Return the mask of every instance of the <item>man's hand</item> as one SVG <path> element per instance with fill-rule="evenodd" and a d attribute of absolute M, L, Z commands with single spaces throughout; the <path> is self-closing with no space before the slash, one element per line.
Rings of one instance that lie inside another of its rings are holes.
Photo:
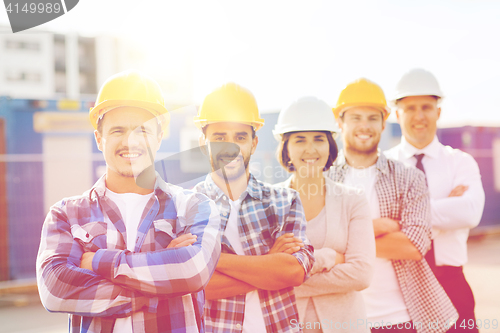
<path fill-rule="evenodd" d="M 278 253 L 285 253 L 292 254 L 300 250 L 304 245 L 301 239 L 295 237 L 293 233 L 287 233 L 277 238 L 272 248 L 270 249 L 269 254 Z"/>
<path fill-rule="evenodd" d="M 373 224 L 375 237 L 377 237 L 390 233 L 400 231 L 400 226 L 397 220 L 395 220 L 388 218 L 378 218 L 373 220 Z"/>
<path fill-rule="evenodd" d="M 452 190 L 448 196 L 449 197 L 457 197 L 461 196 L 468 190 L 469 186 L 463 185 L 458 185 Z"/>
<path fill-rule="evenodd" d="M 92 271 L 92 261 L 95 254 L 95 252 L 87 252 L 83 254 L 81 260 L 80 268 L 87 269 Z"/>
<path fill-rule="evenodd" d="M 187 233 L 180 236 L 172 240 L 167 247 L 168 248 L 177 248 L 191 245 L 196 242 L 197 238 L 197 235 L 192 235 L 191 233 Z"/>

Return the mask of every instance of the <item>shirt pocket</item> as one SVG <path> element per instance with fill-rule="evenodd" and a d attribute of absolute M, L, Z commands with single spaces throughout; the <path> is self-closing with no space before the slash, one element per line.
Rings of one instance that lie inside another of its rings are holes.
<path fill-rule="evenodd" d="M 258 247 L 257 245 L 254 250 L 256 253 L 256 255 L 263 255 L 268 254 L 270 250 L 273 246 L 275 242 L 275 240 L 273 237 L 274 232 L 273 232 L 268 228 L 264 228 L 257 232 L 259 233 L 258 234 L 260 239 L 260 243 Z"/>
<path fill-rule="evenodd" d="M 92 222 L 84 225 L 80 225 L 76 224 L 71 226 L 71 232 L 74 238 L 83 248 L 85 252 L 95 252 L 100 249 L 104 249 L 107 248 L 107 224 L 104 222 Z"/>
<path fill-rule="evenodd" d="M 270 226 L 265 226 L 258 232 L 261 242 L 261 247 L 257 251 L 259 255 L 268 254 L 271 249 L 274 245 L 277 238 L 286 233 L 283 230 L 283 225 L 274 225 Z"/>
<path fill-rule="evenodd" d="M 169 245 L 171 241 L 177 237 L 174 231 L 176 222 L 176 220 L 172 219 L 161 219 L 159 220 L 153 221 L 154 227 L 154 239 L 157 249 L 165 248 Z"/>

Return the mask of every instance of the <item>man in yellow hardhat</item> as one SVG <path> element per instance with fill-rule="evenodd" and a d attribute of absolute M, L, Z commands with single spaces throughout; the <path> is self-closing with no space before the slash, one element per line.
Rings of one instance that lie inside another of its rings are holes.
<path fill-rule="evenodd" d="M 120 73 L 108 79 L 100 90 L 95 107 L 90 110 L 90 118 L 98 147 L 103 153 L 106 164 L 106 174 L 88 191 L 82 195 L 64 199 L 52 206 L 45 220 L 37 262 L 37 282 L 42 303 L 49 311 L 70 313 L 70 332 L 204 332 L 203 312 L 205 287 L 214 271 L 220 252 L 219 215 L 214 203 L 202 194 L 186 190 L 166 183 L 157 175 L 153 175 L 145 188 L 137 186 L 135 178 L 151 164 L 160 145 L 167 121 L 163 98 L 160 88 L 154 80 L 138 72 L 129 71 Z"/>
<path fill-rule="evenodd" d="M 306 222 L 303 209 L 297 192 L 290 189 L 274 187 L 259 181 L 249 172 L 249 161 L 258 144 L 256 133 L 265 122 L 260 117 L 254 96 L 247 89 L 230 82 L 206 96 L 195 119 L 195 123 L 202 131 L 199 144 L 207 146 L 214 172 L 194 188 L 215 201 L 220 211 L 223 249 L 215 272 L 206 289 L 206 318 L 207 332 L 299 332 L 299 327 L 293 287 L 301 284 L 307 276 L 314 262 L 312 247 L 305 236 Z"/>
<path fill-rule="evenodd" d="M 417 68 L 405 73 L 397 84 L 392 101 L 397 110 L 397 116 L 402 132 L 401 144 L 385 153 L 390 157 L 417 167 L 425 172 L 431 199 L 431 220 L 433 235 L 433 246 L 426 257 L 437 278 L 458 310 L 460 317 L 449 332 L 478 332 L 474 310 L 475 303 L 472 291 L 463 273 L 463 266 L 467 261 L 467 241 L 469 230 L 479 224 L 484 206 L 485 197 L 478 165 L 471 155 L 440 143 L 437 136 L 437 122 L 441 113 L 440 103 L 443 94 L 434 75 L 426 70 Z"/>
<path fill-rule="evenodd" d="M 361 324 L 371 327 L 371 332 L 432 332 L 441 333 L 447 331 L 445 324 L 452 322 L 458 317 L 453 306 L 423 257 L 430 247 L 430 214 L 429 195 L 424 175 L 421 171 L 397 161 L 389 160 L 377 149 L 389 112 L 384 93 L 378 85 L 366 79 L 362 78 L 347 85 L 340 95 L 336 106 L 333 110 L 341 130 L 344 147 L 328 174 L 333 180 L 363 189 L 369 201 L 375 235 L 376 249 L 375 274 L 369 287 L 362 291 L 367 311 L 367 322 Z"/>

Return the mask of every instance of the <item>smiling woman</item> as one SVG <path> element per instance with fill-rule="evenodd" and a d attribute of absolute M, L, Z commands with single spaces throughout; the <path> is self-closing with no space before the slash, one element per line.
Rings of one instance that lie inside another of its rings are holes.
<path fill-rule="evenodd" d="M 292 175 L 288 180 L 276 185 L 293 188 L 299 192 L 308 223 L 306 233 L 314 248 L 316 261 L 311 272 L 311 277 L 303 284 L 295 289 L 300 321 L 305 332 L 314 333 L 339 331 L 354 332 L 370 332 L 366 326 L 355 327 L 342 325 L 345 323 L 365 321 L 366 317 L 363 300 L 359 291 L 367 287 L 371 278 L 371 264 L 375 255 L 373 228 L 369 217 L 368 204 L 364 194 L 352 188 L 336 183 L 324 177 L 323 171 L 331 167 L 337 156 L 337 147 L 332 135 L 338 131 L 332 110 L 326 103 L 313 97 L 299 98 L 281 110 L 274 133 L 281 141 L 278 151 L 278 160 Z"/>

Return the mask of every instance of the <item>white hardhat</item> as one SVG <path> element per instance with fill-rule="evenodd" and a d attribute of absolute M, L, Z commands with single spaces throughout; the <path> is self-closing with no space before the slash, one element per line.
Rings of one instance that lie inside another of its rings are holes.
<path fill-rule="evenodd" d="M 426 70 L 418 68 L 415 68 L 404 74 L 397 84 L 393 95 L 390 102 L 394 105 L 400 99 L 411 96 L 427 96 L 425 95 L 435 96 L 439 99 L 444 97 L 437 80 L 433 74 Z"/>
<path fill-rule="evenodd" d="M 291 132 L 312 131 L 326 131 L 333 132 L 333 134 L 338 133 L 339 130 L 331 107 L 325 102 L 315 97 L 308 96 L 299 98 L 283 108 L 280 113 L 273 133 L 276 139 L 280 141 L 283 134 Z"/>

